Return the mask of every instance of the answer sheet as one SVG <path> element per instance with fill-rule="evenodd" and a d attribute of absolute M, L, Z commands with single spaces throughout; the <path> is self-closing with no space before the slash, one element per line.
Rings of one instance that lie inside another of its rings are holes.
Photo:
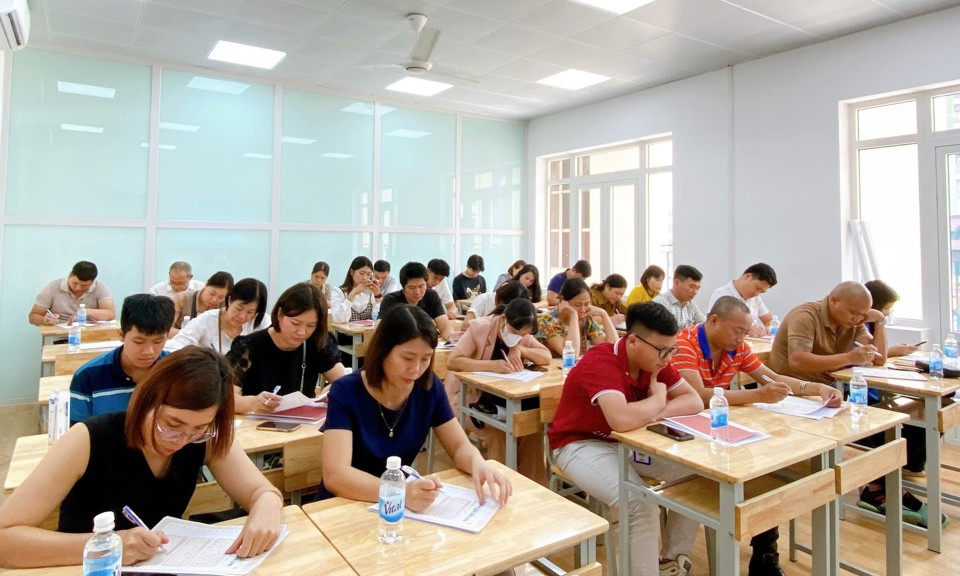
<path fill-rule="evenodd" d="M 484 504 L 480 504 L 475 489 L 448 484 L 444 484 L 433 503 L 422 512 L 416 513 L 406 509 L 404 515 L 408 518 L 450 527 L 474 533 L 480 532 L 490 521 L 500 508 L 499 504 L 493 496 L 487 495 Z M 378 511 L 378 505 L 374 504 L 369 509 L 374 512 Z"/>
<path fill-rule="evenodd" d="M 472 372 L 473 374 L 487 377 L 524 382 L 528 382 L 540 376 L 543 372 L 529 370 L 524 370 L 506 374 L 494 372 L 482 371 Z"/>

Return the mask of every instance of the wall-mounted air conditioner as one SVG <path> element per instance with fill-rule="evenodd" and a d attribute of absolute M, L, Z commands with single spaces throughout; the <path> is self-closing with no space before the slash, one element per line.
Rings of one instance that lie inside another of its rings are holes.
<path fill-rule="evenodd" d="M 3 32 L 0 36 L 0 50 L 18 50 L 27 44 L 30 26 L 30 15 L 27 0 L 0 0 L 0 28 Z"/>

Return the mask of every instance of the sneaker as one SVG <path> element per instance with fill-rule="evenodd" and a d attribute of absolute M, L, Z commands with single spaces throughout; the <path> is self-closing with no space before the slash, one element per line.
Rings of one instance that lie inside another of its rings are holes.
<path fill-rule="evenodd" d="M 861 492 L 857 506 L 875 513 L 885 515 L 885 495 L 883 490 L 877 490 L 875 491 L 864 488 Z M 919 512 L 911 509 L 905 505 L 902 508 L 902 513 L 903 521 L 912 525 L 917 525 L 921 522 L 922 518 Z M 908 497 L 912 495 L 906 493 Z"/>
<path fill-rule="evenodd" d="M 927 505 L 928 504 L 924 503 L 917 512 L 921 518 L 917 525 L 926 528 L 928 525 L 928 510 Z M 945 513 L 941 513 L 941 522 L 942 528 L 946 528 L 950 522 L 950 518 Z"/>
<path fill-rule="evenodd" d="M 659 572 L 660 576 L 687 576 L 692 568 L 692 563 L 689 557 L 684 554 L 679 554 L 676 559 L 668 561 L 659 565 Z"/>
<path fill-rule="evenodd" d="M 748 571 L 748 576 L 786 576 L 779 564 L 779 554 L 775 552 L 767 552 L 765 553 L 754 553 L 750 561 Z"/>
<path fill-rule="evenodd" d="M 906 468 L 902 468 L 901 473 L 903 478 L 926 478 L 926 474 L 925 470 L 915 471 L 910 470 Z"/>

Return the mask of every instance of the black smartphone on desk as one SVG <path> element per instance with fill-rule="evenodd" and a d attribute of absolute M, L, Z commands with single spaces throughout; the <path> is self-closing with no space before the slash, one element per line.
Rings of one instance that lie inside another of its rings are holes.
<path fill-rule="evenodd" d="M 273 431 L 278 432 L 291 432 L 298 429 L 301 424 L 294 422 L 265 421 L 257 426 L 257 430 Z"/>
<path fill-rule="evenodd" d="M 679 442 L 693 440 L 694 436 L 691 434 L 663 423 L 659 423 L 647 426 L 647 430 Z"/>

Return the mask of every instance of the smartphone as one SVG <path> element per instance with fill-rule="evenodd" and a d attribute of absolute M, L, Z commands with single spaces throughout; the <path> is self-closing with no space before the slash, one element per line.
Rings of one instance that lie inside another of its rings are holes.
<path fill-rule="evenodd" d="M 257 426 L 257 430 L 263 430 L 279 432 L 291 432 L 299 428 L 302 424 L 294 422 L 287 422 L 265 421 Z"/>
<path fill-rule="evenodd" d="M 660 423 L 647 426 L 647 430 L 679 442 L 692 440 L 695 437 L 691 434 L 673 427 Z"/>

